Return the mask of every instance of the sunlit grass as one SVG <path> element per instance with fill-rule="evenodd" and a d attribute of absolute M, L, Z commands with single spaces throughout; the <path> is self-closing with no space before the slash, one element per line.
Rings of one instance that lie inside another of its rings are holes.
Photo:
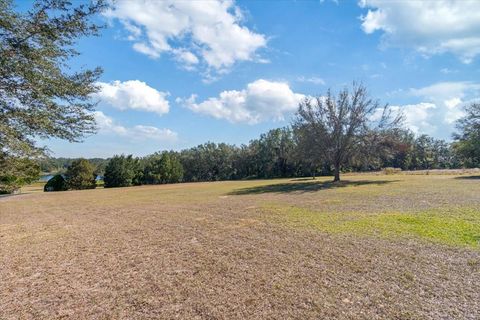
<path fill-rule="evenodd" d="M 377 236 L 389 238 L 411 238 L 409 237 L 450 245 L 480 248 L 480 210 L 473 208 L 432 209 L 418 212 L 388 212 L 371 214 L 358 212 L 326 213 L 293 206 L 276 206 L 268 205 L 265 209 L 276 214 L 274 219 L 289 226 L 296 227 L 310 228 L 329 233 L 341 233 L 368 236 Z"/>

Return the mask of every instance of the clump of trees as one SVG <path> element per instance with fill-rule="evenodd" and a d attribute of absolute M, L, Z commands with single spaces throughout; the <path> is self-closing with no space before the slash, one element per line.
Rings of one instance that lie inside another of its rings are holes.
<path fill-rule="evenodd" d="M 176 183 L 182 181 L 183 175 L 183 167 L 178 159 L 177 155 L 173 152 L 164 152 L 160 154 L 155 154 L 148 159 L 144 169 L 142 182 L 145 184 L 155 184 Z"/>
<path fill-rule="evenodd" d="M 383 159 L 384 167 L 391 167 L 400 168 L 404 170 L 448 169 L 460 168 L 466 165 L 461 161 L 454 149 L 452 145 L 443 140 L 437 139 L 424 134 L 417 137 L 411 132 L 407 130 L 397 130 L 395 134 L 393 153 L 389 159 Z"/>
<path fill-rule="evenodd" d="M 115 187 L 122 187 L 145 184 L 160 184 L 181 182 L 183 178 L 183 167 L 178 158 L 178 154 L 174 152 L 164 152 L 151 155 L 142 159 L 133 157 L 132 155 L 117 155 L 110 159 L 106 166 L 104 176 L 104 185 L 106 188 Z"/>
<path fill-rule="evenodd" d="M 95 166 L 91 164 L 88 160 L 84 159 L 79 159 L 74 161 L 73 161 L 66 171 L 65 176 L 66 183 L 69 189 L 80 190 L 88 189 L 92 189 L 96 188 L 96 181 L 97 175 L 95 172 Z"/>
<path fill-rule="evenodd" d="M 139 159 L 135 158 L 131 155 L 127 156 L 121 155 L 119 156 L 117 155 L 110 159 L 105 168 L 104 177 L 103 176 L 104 184 L 105 188 L 116 187 L 125 187 L 135 185 L 140 185 L 143 177 L 141 164 Z"/>
<path fill-rule="evenodd" d="M 97 179 L 96 167 L 86 159 L 81 158 L 72 161 L 68 167 L 64 175 L 60 174 L 55 174 L 52 178 L 48 180 L 44 187 L 44 191 L 48 192 L 53 191 L 79 190 L 92 189 L 96 188 L 97 184 L 96 177 Z"/>
<path fill-rule="evenodd" d="M 480 166 L 480 103 L 472 103 L 465 108 L 466 115 L 457 122 L 457 129 L 460 131 L 454 135 L 455 141 L 453 145 L 455 152 L 464 164 L 469 167 L 476 167 Z"/>

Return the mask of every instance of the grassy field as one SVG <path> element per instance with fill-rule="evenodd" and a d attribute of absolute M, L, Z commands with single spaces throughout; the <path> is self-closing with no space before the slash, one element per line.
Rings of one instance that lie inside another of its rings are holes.
<path fill-rule="evenodd" d="M 480 310 L 480 177 L 464 175 L 351 175 L 338 184 L 329 183 L 326 178 L 202 183 L 48 193 L 38 192 L 42 186 L 30 186 L 23 195 L 0 198 L 0 319 L 174 319 L 479 319 Z"/>

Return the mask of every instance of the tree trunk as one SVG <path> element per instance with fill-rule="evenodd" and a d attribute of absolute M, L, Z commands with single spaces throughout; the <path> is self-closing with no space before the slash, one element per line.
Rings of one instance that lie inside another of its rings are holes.
<path fill-rule="evenodd" d="M 339 164 L 335 164 L 335 167 L 334 178 L 333 182 L 339 182 L 340 180 L 340 166 Z"/>

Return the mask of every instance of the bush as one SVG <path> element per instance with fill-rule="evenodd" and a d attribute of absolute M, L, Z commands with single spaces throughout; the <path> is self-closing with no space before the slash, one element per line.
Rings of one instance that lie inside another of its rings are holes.
<path fill-rule="evenodd" d="M 68 188 L 67 183 L 63 176 L 59 174 L 57 174 L 47 181 L 47 182 L 44 187 L 44 192 L 59 191 L 66 191 Z"/>
<path fill-rule="evenodd" d="M 133 158 L 132 155 L 126 156 L 123 155 L 119 156 L 116 155 L 109 161 L 105 169 L 104 177 L 103 179 L 105 188 L 116 187 L 125 187 L 140 184 L 141 175 L 142 173 L 138 159 Z"/>
<path fill-rule="evenodd" d="M 72 162 L 70 166 L 67 169 L 65 176 L 66 181 L 69 189 L 81 190 L 86 189 L 92 189 L 96 188 L 96 179 L 95 168 L 88 160 L 84 159 L 79 159 Z"/>
<path fill-rule="evenodd" d="M 382 170 L 385 175 L 391 175 L 396 174 L 401 172 L 402 170 L 401 168 L 387 167 L 385 168 L 382 169 Z"/>

